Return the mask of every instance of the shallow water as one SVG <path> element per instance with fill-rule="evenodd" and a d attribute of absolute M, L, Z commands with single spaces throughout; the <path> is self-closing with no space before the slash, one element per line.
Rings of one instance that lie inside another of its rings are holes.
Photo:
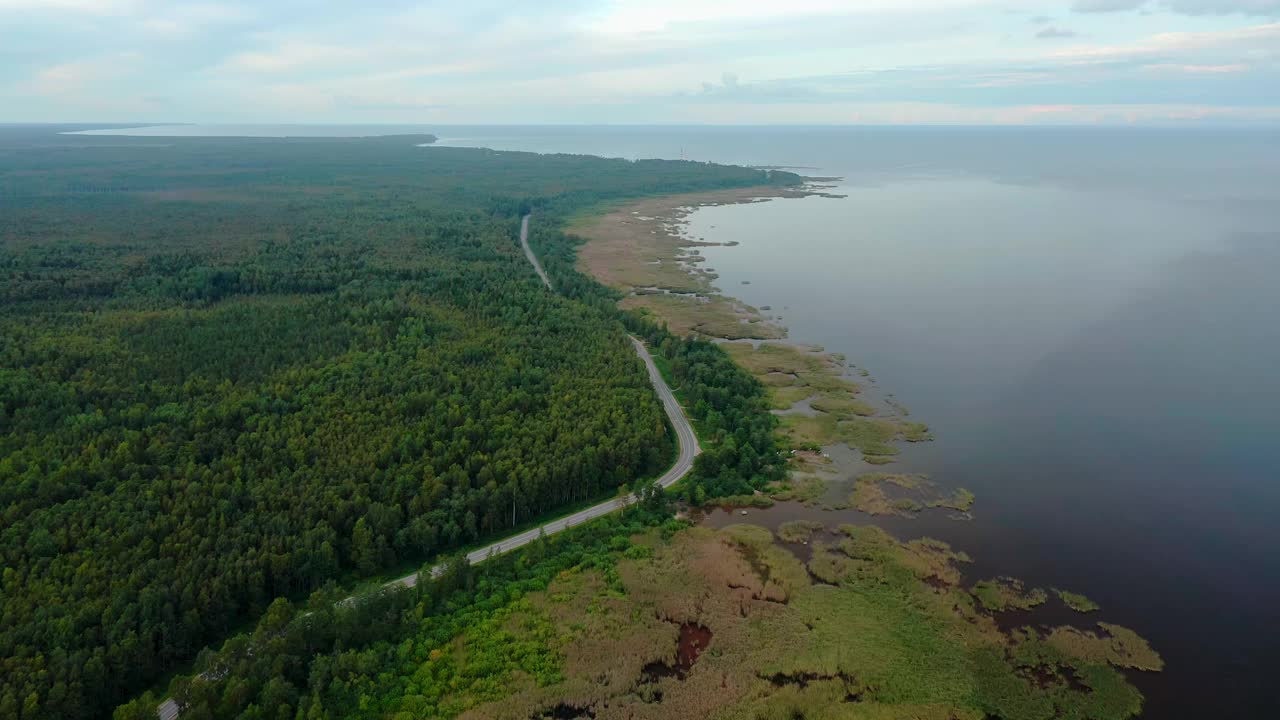
<path fill-rule="evenodd" d="M 1280 211 L 1280 132 L 1259 130 L 432 127 L 444 144 L 636 158 L 658 157 L 803 167 L 806 175 L 840 175 L 840 200 L 812 198 L 702 209 L 691 215 L 691 235 L 740 246 L 702 248 L 725 291 L 782 317 L 793 338 L 845 354 L 933 428 L 936 442 L 909 447 L 893 470 L 928 473 L 942 485 L 968 487 L 978 495 L 974 522 L 895 520 L 887 524 L 898 536 L 937 535 L 977 558 L 967 580 L 1001 574 L 1084 593 L 1103 605 L 1099 618 L 1135 628 L 1165 655 L 1167 671 L 1135 678 L 1149 698 L 1144 718 L 1259 718 L 1280 715 L 1271 689 L 1272 656 L 1280 649 L 1280 527 L 1280 424 L 1274 410 L 1280 403 Z M 721 519 L 769 524 L 821 512 L 785 504 Z"/>

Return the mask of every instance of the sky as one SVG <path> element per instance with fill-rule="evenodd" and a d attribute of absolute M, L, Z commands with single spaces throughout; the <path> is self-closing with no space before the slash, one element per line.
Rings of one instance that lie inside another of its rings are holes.
<path fill-rule="evenodd" d="M 396 123 L 403 124 L 1280 124 L 1280 0 L 426 0 L 230 0 L 0 0 L 0 122 Z"/>

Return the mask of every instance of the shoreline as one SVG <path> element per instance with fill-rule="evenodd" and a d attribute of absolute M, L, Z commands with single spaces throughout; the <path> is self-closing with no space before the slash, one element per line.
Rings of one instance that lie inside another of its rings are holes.
<path fill-rule="evenodd" d="M 927 426 L 909 419 L 907 409 L 875 389 L 869 371 L 850 365 L 843 355 L 792 339 L 767 304 L 758 308 L 724 292 L 715 283 L 719 276 L 708 265 L 701 247 L 734 247 L 738 241 L 714 242 L 687 234 L 687 218 L 699 208 L 811 197 L 844 197 L 826 192 L 832 179 L 823 177 L 797 187 L 760 186 L 740 189 L 660 196 L 627 202 L 573 221 L 565 232 L 584 239 L 578 250 L 576 269 L 624 295 L 618 306 L 646 314 L 666 324 L 676 334 L 694 334 L 719 343 L 737 363 L 768 387 L 773 412 L 780 420 L 780 432 L 796 450 L 793 473 L 801 483 L 826 480 L 823 475 L 863 472 L 894 462 L 902 443 L 931 440 Z M 831 457 L 837 447 L 852 449 L 861 459 L 837 463 Z"/>
<path fill-rule="evenodd" d="M 892 566 L 891 553 L 904 553 L 920 571 L 902 590 L 921 599 L 920 612 L 932 622 L 951 623 L 958 613 L 961 629 L 983 628 L 969 643 L 992 646 L 1065 707 L 1109 706 L 1104 717 L 1134 717 L 1141 714 L 1144 689 L 1165 665 L 1159 654 L 1135 631 L 1088 616 L 1099 607 L 1085 596 L 1052 585 L 1030 586 L 951 547 L 941 525 L 970 519 L 975 497 L 969 490 L 936 484 L 928 475 L 882 467 L 894 462 L 903 443 L 931 441 L 927 427 L 907 419 L 909 412 L 890 394 L 876 387 L 867 370 L 849 364 L 843 356 L 789 337 L 786 329 L 768 314 L 769 306 L 753 307 L 721 291 L 699 247 L 739 245 L 737 241 L 713 242 L 687 234 L 687 217 L 702 207 L 759 202 L 816 195 L 796 189 L 751 188 L 735 191 L 673 195 L 621 204 L 572 222 L 565 232 L 581 237 L 576 268 L 624 295 L 618 304 L 666 322 L 673 333 L 694 333 L 719 344 L 739 366 L 766 385 L 781 440 L 792 448 L 787 479 L 751 496 L 724 499 L 696 510 L 696 526 L 727 533 L 764 531 L 760 547 L 779 549 L 803 563 L 811 581 L 843 589 L 844 568 L 875 575 Z M 889 555 L 854 551 L 848 561 L 838 553 L 851 547 L 841 533 L 863 540 L 875 537 Z M 897 623 L 879 608 L 866 616 L 870 623 Z M 1017 658 L 1024 647 L 1041 657 L 1021 666 Z M 919 553 L 937 551 L 951 559 L 941 564 Z M 1082 673 L 1093 673 L 1099 685 L 1079 684 Z"/>

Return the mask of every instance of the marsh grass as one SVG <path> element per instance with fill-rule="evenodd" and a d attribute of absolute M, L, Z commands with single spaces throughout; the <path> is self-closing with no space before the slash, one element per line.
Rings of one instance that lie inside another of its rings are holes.
<path fill-rule="evenodd" d="M 1020 580 L 1008 577 L 1000 577 L 995 579 L 979 581 L 969 591 L 984 609 L 994 612 L 1001 612 L 1013 609 L 1022 610 L 1029 610 L 1045 603 L 1048 597 L 1047 592 L 1040 588 L 1026 589 Z"/>
<path fill-rule="evenodd" d="M 770 497 L 766 495 L 753 495 L 745 495 L 729 496 L 717 498 L 708 501 L 708 504 L 724 508 L 768 508 L 774 506 L 774 500 Z"/>
<path fill-rule="evenodd" d="M 839 357 L 811 347 L 779 343 L 725 343 L 722 347 L 743 367 L 767 385 L 773 408 L 783 410 L 791 409 L 797 402 L 808 399 L 814 414 L 786 414 L 781 417 L 781 427 L 794 446 L 813 444 L 821 446 L 844 443 L 861 451 L 867 460 L 879 464 L 890 463 L 899 450 L 893 444 L 898 441 L 916 442 L 931 439 L 927 426 L 893 417 L 878 417 L 875 407 L 857 398 L 862 389 L 855 382 L 844 376 L 844 364 Z"/>
<path fill-rule="evenodd" d="M 932 436 L 926 424 L 912 421 L 910 422 L 901 422 L 902 436 L 907 442 L 923 442 L 932 440 Z"/>
<path fill-rule="evenodd" d="M 905 517 L 912 517 L 928 508 L 942 508 L 953 509 L 967 514 L 974 504 L 975 496 L 970 492 L 962 488 L 955 490 L 951 496 L 941 496 L 938 489 L 925 475 L 876 472 L 863 474 L 855 479 L 854 487 L 849 499 L 850 506 L 862 512 L 873 515 L 895 515 Z"/>
<path fill-rule="evenodd" d="M 919 476 L 884 473 L 868 473 L 857 478 L 850 499 L 850 504 L 859 511 L 873 515 L 893 515 L 910 516 L 924 507 L 916 501 L 905 497 L 893 497 L 887 490 L 888 485 L 914 492 L 923 486 L 924 480 Z"/>
<path fill-rule="evenodd" d="M 790 543 L 800 543 L 810 541 L 814 533 L 822 531 L 825 526 L 821 521 L 799 520 L 784 523 L 779 526 L 777 534 L 782 541 Z"/>
<path fill-rule="evenodd" d="M 693 266 L 706 263 L 696 246 L 702 244 L 685 238 L 678 229 L 687 215 L 698 205 L 736 203 L 785 192 L 771 186 L 645 199 L 616 206 L 596 208 L 596 214 L 576 216 L 569 224 L 565 232 L 587 239 L 577 248 L 577 269 L 626 295 L 619 306 L 649 313 L 679 335 L 695 333 L 717 338 L 740 339 L 779 339 L 785 336 L 785 329 L 769 323 L 759 311 L 731 297 L 718 294 L 712 284 L 716 274 Z"/>
<path fill-rule="evenodd" d="M 1145 642 L 1112 626 L 1102 626 L 1105 636 L 1058 628 L 1046 638 L 1029 629 L 1005 634 L 960 585 L 959 566 L 970 558 L 933 539 L 900 542 L 877 527 L 843 525 L 832 542 L 815 541 L 807 566 L 779 544 L 766 528 L 735 524 L 718 531 L 691 527 L 663 540 L 655 534 L 637 537 L 617 556 L 616 569 L 585 567 L 564 572 L 547 588 L 509 606 L 486 629 L 494 638 L 465 637 L 446 644 L 429 668 L 403 667 L 408 676 L 457 674 L 459 689 L 436 707 L 404 704 L 401 709 L 416 717 L 438 717 L 445 710 L 469 709 L 462 717 L 518 719 L 560 713 L 598 718 L 758 718 L 831 717 L 870 720 L 899 718 L 1041 720 L 1064 718 L 1125 720 L 1139 711 L 1142 697 L 1114 668 L 1152 666 Z M 681 674 L 661 671 L 675 666 L 682 626 L 703 627 L 709 638 L 704 652 Z M 509 672 L 499 683 L 475 683 L 496 656 L 512 668 L 528 662 L 531 672 Z M 778 530 L 784 541 L 817 531 L 817 524 L 796 522 Z M 510 647 L 515 655 L 493 653 L 496 647 Z"/>
<path fill-rule="evenodd" d="M 893 420 L 869 418 L 843 418 L 836 426 L 838 439 L 868 455 L 887 456 L 896 456 L 900 451 L 891 443 L 903 437 L 903 427 Z"/>
<path fill-rule="evenodd" d="M 1106 662 L 1118 667 L 1150 671 L 1158 671 L 1164 668 L 1164 660 L 1151 647 L 1147 641 L 1132 630 L 1121 626 L 1099 622 L 1098 626 L 1102 632 L 1084 631 L 1070 627 L 1058 627 L 1051 630 L 1046 639 L 1047 644 L 1068 656 L 1096 663 Z"/>
<path fill-rule="evenodd" d="M 771 385 L 767 384 L 771 409 L 784 411 L 791 410 L 798 403 L 813 397 L 813 391 L 805 386 L 785 385 L 777 384 Z"/>
<path fill-rule="evenodd" d="M 866 403 L 847 397 L 841 397 L 833 393 L 814 399 L 810 406 L 816 410 L 837 415 L 853 415 L 867 417 L 876 415 L 876 409 Z"/>
<path fill-rule="evenodd" d="M 970 491 L 964 488 L 957 488 L 951 496 L 931 501 L 928 503 L 930 507 L 945 508 L 951 509 L 966 513 L 971 510 L 976 500 L 976 496 Z"/>
<path fill-rule="evenodd" d="M 797 501 L 809 505 L 814 505 L 826 495 L 828 488 L 828 482 L 821 477 L 800 472 L 793 472 L 787 479 L 771 488 L 769 492 L 771 497 L 780 501 Z"/>
<path fill-rule="evenodd" d="M 785 337 L 785 330 L 764 321 L 754 309 L 734 300 L 718 295 L 681 295 L 648 293 L 635 295 L 623 299 L 618 305 L 623 308 L 637 310 L 667 324 L 670 330 L 677 335 L 699 334 L 715 338 L 736 340 L 749 339 L 779 339 Z"/>
<path fill-rule="evenodd" d="M 1053 591 L 1062 601 L 1067 607 L 1077 612 L 1084 613 L 1094 612 L 1100 609 L 1099 605 L 1084 595 L 1054 588 Z"/>

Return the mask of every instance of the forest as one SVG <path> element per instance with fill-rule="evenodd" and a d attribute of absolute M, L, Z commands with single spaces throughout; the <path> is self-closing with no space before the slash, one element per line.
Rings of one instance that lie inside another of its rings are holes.
<path fill-rule="evenodd" d="M 99 718 L 251 621 L 274 622 L 282 602 L 394 567 L 417 564 L 572 504 L 607 495 L 665 470 L 674 453 L 662 410 L 625 335 L 638 332 L 666 356 L 709 443 L 692 481 L 705 494 L 734 494 L 777 474 L 780 463 L 761 389 L 712 344 L 672 337 L 662 328 L 618 312 L 608 291 L 572 271 L 572 242 L 557 231 L 560 218 L 604 202 L 647 194 L 798 181 L 790 174 L 688 162 L 623 160 L 436 147 L 424 136 L 351 139 L 132 138 L 59 135 L 49 128 L 0 128 L 0 718 Z M 561 291 L 548 293 L 525 262 L 515 239 L 520 215 L 532 209 L 540 217 L 534 241 Z M 273 688 L 265 683 L 224 708 L 232 716 Z"/>

